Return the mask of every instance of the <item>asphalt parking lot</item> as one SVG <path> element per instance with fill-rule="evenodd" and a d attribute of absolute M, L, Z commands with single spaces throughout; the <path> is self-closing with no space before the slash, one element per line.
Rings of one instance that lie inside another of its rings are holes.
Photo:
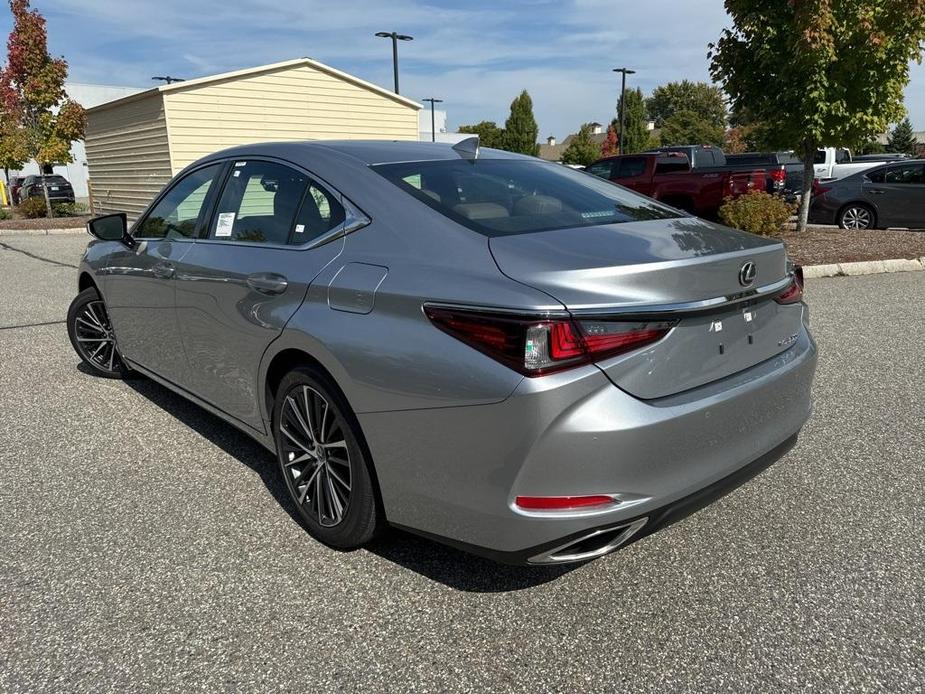
<path fill-rule="evenodd" d="M 367 550 L 341 554 L 316 544 L 294 520 L 270 455 L 243 435 L 149 380 L 108 381 L 80 371 L 62 322 L 76 286 L 75 266 L 87 236 L 0 237 L 0 692 L 33 692 L 334 690 L 339 691 L 923 691 L 925 679 L 925 272 L 809 281 L 807 293 L 821 356 L 815 391 L 816 411 L 794 450 L 755 480 L 683 522 L 601 560 L 569 570 L 507 568 L 396 531 Z"/>

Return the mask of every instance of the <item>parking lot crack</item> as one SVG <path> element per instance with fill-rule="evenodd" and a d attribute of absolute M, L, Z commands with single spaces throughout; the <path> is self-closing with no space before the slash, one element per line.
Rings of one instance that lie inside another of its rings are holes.
<path fill-rule="evenodd" d="M 0 242 L 0 246 L 4 249 L 20 253 L 34 259 L 44 262 L 64 267 L 77 269 L 77 265 L 62 262 L 43 257 L 10 245 L 4 242 Z"/>
<path fill-rule="evenodd" d="M 5 330 L 23 329 L 28 328 L 62 324 L 67 321 L 62 320 L 55 321 L 39 322 L 35 323 L 6 326 L 0 326 L 0 331 Z"/>

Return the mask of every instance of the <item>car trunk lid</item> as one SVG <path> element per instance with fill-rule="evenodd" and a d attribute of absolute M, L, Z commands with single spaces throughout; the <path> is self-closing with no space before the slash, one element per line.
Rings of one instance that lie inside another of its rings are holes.
<path fill-rule="evenodd" d="M 789 280 L 786 254 L 782 243 L 729 229 L 694 218 L 685 218 L 584 227 L 491 238 L 490 247 L 500 269 L 509 277 L 547 293 L 565 305 L 576 319 L 605 316 L 607 320 L 671 320 L 674 328 L 658 343 L 597 363 L 617 386 L 640 398 L 651 399 L 671 395 L 727 376 L 770 358 L 789 347 L 800 328 L 803 306 L 776 304 L 772 295 L 786 287 Z"/>

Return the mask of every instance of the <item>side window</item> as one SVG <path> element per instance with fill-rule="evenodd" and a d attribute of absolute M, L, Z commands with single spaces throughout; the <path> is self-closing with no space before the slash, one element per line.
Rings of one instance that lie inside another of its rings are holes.
<path fill-rule="evenodd" d="M 592 174 L 608 180 L 611 176 L 611 171 L 613 167 L 612 162 L 608 160 L 595 163 L 589 166 L 587 171 Z"/>
<path fill-rule="evenodd" d="M 294 219 L 308 182 L 308 177 L 285 165 L 262 161 L 237 161 L 234 165 L 222 192 L 208 238 L 264 243 L 284 244 L 288 242 Z"/>
<path fill-rule="evenodd" d="M 308 242 L 343 224 L 346 216 L 342 204 L 326 191 L 310 181 L 297 215 L 294 229 L 290 240 L 291 244 L 298 245 Z"/>
<path fill-rule="evenodd" d="M 881 169 L 880 170 L 874 171 L 868 174 L 867 175 L 868 180 L 875 183 L 883 183 L 884 181 L 885 170 Z"/>
<path fill-rule="evenodd" d="M 184 237 L 189 238 L 197 236 L 200 216 L 206 198 L 221 167 L 220 163 L 194 171 L 176 183 L 156 205 L 140 224 L 135 228 L 133 235 L 137 238 L 173 238 Z"/>
<path fill-rule="evenodd" d="M 920 184 L 925 183 L 923 179 L 923 174 L 925 170 L 921 164 L 910 164 L 891 168 L 886 170 L 885 179 L 885 183 L 902 184 Z"/>
<path fill-rule="evenodd" d="M 619 174 L 620 178 L 625 178 L 641 176 L 645 173 L 646 165 L 646 159 L 641 157 L 631 157 L 620 160 L 620 165 Z"/>

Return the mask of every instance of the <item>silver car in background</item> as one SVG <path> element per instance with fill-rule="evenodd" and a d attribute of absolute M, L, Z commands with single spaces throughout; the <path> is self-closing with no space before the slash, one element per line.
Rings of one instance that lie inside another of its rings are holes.
<path fill-rule="evenodd" d="M 270 143 L 225 150 L 200 160 L 178 175 L 128 230 L 124 214 L 96 218 L 88 226 L 94 236 L 79 267 L 79 293 L 69 312 L 68 327 L 76 352 L 100 376 L 120 377 L 133 370 L 162 383 L 249 434 L 272 451 L 308 532 L 326 544 L 346 549 L 362 545 L 389 524 L 510 563 L 557 563 L 591 559 L 670 524 L 760 472 L 790 448 L 811 411 L 810 388 L 817 358 L 802 297 L 802 275 L 789 263 L 782 243 L 711 224 L 582 172 L 528 157 L 481 148 L 471 140 L 455 145 L 369 141 Z"/>

